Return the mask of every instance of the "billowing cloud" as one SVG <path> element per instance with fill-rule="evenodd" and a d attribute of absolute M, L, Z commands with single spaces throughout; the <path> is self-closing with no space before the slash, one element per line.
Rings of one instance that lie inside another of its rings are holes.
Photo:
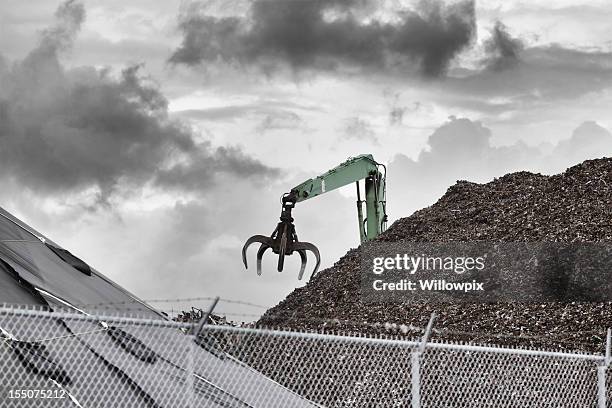
<path fill-rule="evenodd" d="M 447 2 L 411 2 L 411 6 L 394 2 L 376 2 L 368 0 L 296 1 L 254 0 L 245 3 L 242 10 L 234 14 L 214 12 L 199 1 L 185 8 L 178 18 L 182 40 L 169 59 L 172 63 L 208 71 L 208 79 L 227 76 L 255 78 L 249 74 L 266 74 L 272 87 L 282 82 L 283 77 L 270 75 L 287 68 L 294 74 L 316 74 L 318 80 L 358 81 L 373 73 L 381 84 L 403 93 L 413 92 L 419 100 L 432 102 L 445 111 L 478 117 L 492 123 L 539 123 L 569 120 L 564 126 L 571 126 L 579 117 L 569 117 L 551 108 L 551 102 L 570 100 L 573 106 L 578 98 L 591 98 L 612 86 L 612 53 L 600 44 L 579 47 L 573 42 L 547 42 L 534 39 L 534 33 L 502 12 L 494 17 L 509 20 L 510 27 L 481 13 L 479 24 L 492 25 L 490 32 L 484 34 L 482 46 L 474 42 L 476 15 L 471 1 Z M 411 104 L 389 106 L 388 122 L 392 126 L 406 124 Z M 445 74 L 444 81 L 423 81 L 411 74 L 418 71 L 430 77 Z"/>
<path fill-rule="evenodd" d="M 465 179 L 473 181 L 483 181 L 494 175 L 502 175 L 509 171 L 523 168 L 539 155 L 539 151 L 522 144 L 512 146 L 496 147 L 491 145 L 491 130 L 478 121 L 473 121 L 466 118 L 459 118 L 451 117 L 448 122 L 436 129 L 428 138 L 428 149 L 421 152 L 415 161 L 403 155 L 398 155 L 390 166 L 390 176 L 397 173 L 403 178 L 407 177 L 412 181 L 404 184 L 412 187 L 420 186 L 425 190 L 437 184 L 441 187 L 450 185 L 459 179 Z"/>
<path fill-rule="evenodd" d="M 458 180 L 468 180 L 474 182 L 486 182 L 510 172 L 525 170 L 550 174 L 557 173 L 584 160 L 608 156 L 612 150 L 612 136 L 609 131 L 594 122 L 586 122 L 576 128 L 571 137 L 560 142 L 551 149 L 546 150 L 519 142 L 510 145 L 496 146 L 491 143 L 492 131 L 481 123 L 464 118 L 451 117 L 448 122 L 436 129 L 428 138 L 428 149 L 421 152 L 415 160 L 399 153 L 389 165 L 389 203 L 391 215 L 398 210 L 396 206 L 400 203 L 404 206 L 398 211 L 403 215 L 431 204 L 444 193 L 447 188 Z"/>
<path fill-rule="evenodd" d="M 606 157 L 612 156 L 612 133 L 608 130 L 593 121 L 586 121 L 576 128 L 569 139 L 561 141 L 553 151 L 552 155 L 568 158 L 572 163 L 577 163 L 587 159 Z"/>
<path fill-rule="evenodd" d="M 215 17 L 202 12 L 196 7 L 189 8 L 180 16 L 180 29 L 183 35 L 183 41 L 170 58 L 171 63 L 193 65 L 222 61 L 247 66 L 255 65 L 267 72 L 286 65 L 295 70 L 310 69 L 328 71 L 344 69 L 349 70 L 420 71 L 423 75 L 435 77 L 444 73 L 455 56 L 471 43 L 475 30 L 475 6 L 473 0 L 466 0 L 447 5 L 439 1 L 419 2 L 417 8 L 396 10 L 391 21 L 383 21 L 370 15 L 377 7 L 375 3 L 364 0 L 297 0 L 293 1 L 271 0 L 254 0 L 247 16 Z"/>
<path fill-rule="evenodd" d="M 128 67 L 115 77 L 108 70 L 85 67 L 65 69 L 59 61 L 59 54 L 71 45 L 85 17 L 84 6 L 74 1 L 67 1 L 57 9 L 55 25 L 43 31 L 40 43 L 22 60 L 0 68 L 0 168 L 4 177 L 10 177 L 27 188 L 47 194 L 57 192 L 74 192 L 95 189 L 101 202 L 106 201 L 119 183 L 138 185 L 149 183 L 195 191 L 201 191 L 221 174 L 242 177 L 271 176 L 275 172 L 235 148 L 215 148 L 207 141 L 200 138 L 183 124 L 168 117 L 168 102 L 155 83 L 139 75 L 139 66 Z"/>

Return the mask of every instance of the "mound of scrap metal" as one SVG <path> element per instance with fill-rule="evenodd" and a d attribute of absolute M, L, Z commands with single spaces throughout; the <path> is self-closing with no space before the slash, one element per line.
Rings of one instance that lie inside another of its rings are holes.
<path fill-rule="evenodd" d="M 442 341 L 458 341 L 569 350 L 602 351 L 607 327 L 612 327 L 612 304 L 585 302 L 511 303 L 453 303 L 409 302 L 397 304 L 366 304 L 360 300 L 360 251 L 354 248 L 330 268 L 319 273 L 304 287 L 297 289 L 260 319 L 259 325 L 315 330 L 325 329 L 364 333 L 392 333 L 412 337 L 418 336 L 433 312 L 438 312 L 433 338 Z M 506 175 L 486 184 L 459 181 L 435 204 L 397 221 L 376 240 L 387 242 L 406 240 L 417 242 L 481 241 L 504 242 L 560 242 L 564 243 L 612 241 L 612 158 L 585 161 L 560 174 L 551 176 L 521 172 Z"/>

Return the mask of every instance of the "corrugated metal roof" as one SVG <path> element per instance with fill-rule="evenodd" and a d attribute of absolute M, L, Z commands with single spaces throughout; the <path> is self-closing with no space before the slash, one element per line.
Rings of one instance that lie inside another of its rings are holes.
<path fill-rule="evenodd" d="M 191 338 L 176 328 L 147 326 L 123 327 L 109 330 L 109 326 L 99 322 L 29 317 L 26 324 L 14 316 L 0 315 L 0 325 L 5 341 L 0 350 L 1 366 L 12 368 L 0 370 L 0 381 L 5 387 L 32 388 L 57 388 L 46 368 L 50 366 L 62 371 L 69 380 L 59 381 L 75 400 L 37 401 L 37 406 L 130 407 L 177 407 L 186 405 L 186 361 L 193 356 L 194 406 L 228 407 L 317 406 L 233 358 L 222 353 L 214 353 L 194 344 Z M 46 244 L 60 246 L 0 208 L 0 302 L 43 306 L 51 310 L 68 307 L 77 313 L 96 314 L 102 305 L 116 313 L 136 313 L 141 317 L 158 320 L 167 318 L 94 269 L 90 276 L 74 266 L 73 259 L 49 248 Z M 12 406 L 30 406 L 31 401 L 14 400 Z"/>

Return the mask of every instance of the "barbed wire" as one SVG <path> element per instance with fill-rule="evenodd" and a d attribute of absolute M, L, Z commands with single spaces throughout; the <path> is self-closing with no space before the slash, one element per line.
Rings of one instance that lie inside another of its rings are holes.
<path fill-rule="evenodd" d="M 145 302 L 154 303 L 168 303 L 175 302 L 179 303 L 182 302 L 205 301 L 203 300 L 209 301 L 216 299 L 216 297 L 195 297 L 193 298 L 171 299 L 161 299 L 145 300 Z M 222 302 L 250 306 L 267 310 L 271 308 L 271 306 L 265 306 L 250 302 L 238 300 L 222 298 L 219 298 L 219 301 Z"/>
<path fill-rule="evenodd" d="M 363 327 L 370 327 L 378 329 L 386 327 L 392 330 L 398 330 L 424 332 L 424 328 L 404 323 L 387 321 L 383 322 L 375 322 L 360 320 L 318 317 L 314 316 L 298 316 L 294 314 L 276 314 L 254 313 L 226 310 L 221 309 L 213 311 L 214 315 L 221 316 L 242 317 L 259 319 L 263 317 L 267 320 L 281 319 L 290 324 L 296 322 L 306 322 L 325 323 L 351 325 Z M 598 330 L 584 330 L 574 331 L 567 333 L 557 333 L 545 335 L 513 334 L 506 334 L 472 331 L 462 331 L 445 328 L 434 328 L 433 332 L 439 334 L 447 334 L 473 336 L 477 335 L 528 339 L 545 339 L 549 338 L 553 335 L 566 337 L 573 334 L 591 335 L 600 335 L 605 332 L 605 328 Z M 177 313 L 186 312 L 186 310 L 170 309 L 158 309 L 155 310 L 166 313 Z M 123 308 L 122 311 L 137 311 L 142 310 L 137 308 Z M 206 300 L 215 298 L 200 297 L 192 299 L 201 299 Z M 243 303 L 239 301 L 234 302 L 230 301 L 228 303 Z"/>
<path fill-rule="evenodd" d="M 279 314 L 275 315 L 269 314 L 265 315 L 266 320 L 271 320 L 273 324 L 265 321 L 261 323 L 254 319 L 260 319 L 264 314 L 247 313 L 227 310 L 220 310 L 213 313 L 218 316 L 225 317 L 226 321 L 232 325 L 266 328 L 273 327 L 279 329 L 302 330 L 336 330 L 340 329 L 347 332 L 365 332 L 369 328 L 374 333 L 388 332 L 392 334 L 411 335 L 419 335 L 426 330 L 422 327 L 394 322 L 371 322 L 360 320 L 329 318 L 310 316 L 283 315 Z M 576 331 L 543 335 L 515 334 L 472 331 L 463 331 L 433 327 L 433 335 L 443 340 L 454 337 L 464 337 L 469 340 L 482 339 L 504 339 L 522 342 L 529 341 L 561 345 L 566 344 L 573 347 L 582 346 L 586 348 L 592 348 L 597 344 L 605 342 L 605 327 L 600 330 Z M 91 332 L 76 333 L 65 336 L 61 336 L 57 338 L 76 337 L 81 334 L 85 335 L 97 331 L 104 331 L 104 329 L 98 329 Z M 598 338 L 597 342 L 585 342 L 583 337 L 590 335 Z M 226 319 L 229 317 L 247 317 L 253 320 L 234 321 Z M 282 320 L 278 324 L 274 323 L 275 318 Z M 142 309 L 124 309 L 124 311 Z M 177 311 L 165 310 L 173 313 Z M 40 342 L 46 339 L 39 339 Z"/>
<path fill-rule="evenodd" d="M 225 317 L 226 321 L 252 325 L 258 325 L 259 320 L 263 317 L 268 321 L 280 320 L 278 327 L 285 325 L 289 328 L 301 323 L 306 328 L 311 325 L 324 326 L 330 328 L 345 326 L 353 326 L 354 330 L 370 329 L 378 332 L 383 331 L 401 333 L 405 335 L 409 334 L 424 333 L 424 328 L 398 322 L 375 322 L 360 320 L 329 318 L 291 314 L 280 314 L 250 313 L 242 311 L 222 310 L 212 312 L 218 316 Z M 517 334 L 454 330 L 446 328 L 434 328 L 433 333 L 443 337 L 449 336 L 454 337 L 481 338 L 512 339 L 522 341 L 539 341 L 570 344 L 574 346 L 580 345 L 592 347 L 595 343 L 568 339 L 568 338 L 592 335 L 602 343 L 605 339 L 605 328 L 598 330 L 573 331 L 568 333 L 553 333 L 546 335 Z M 203 301 L 213 301 L 216 297 L 206 296 L 199 297 L 173 298 L 164 298 L 115 302 L 106 302 L 94 304 L 85 304 L 77 305 L 82 307 L 101 306 L 123 306 L 139 304 L 143 302 L 154 303 L 183 303 Z M 250 302 L 232 299 L 221 298 L 220 302 L 236 305 L 247 306 L 268 311 L 269 307 Z M 183 310 L 180 306 L 176 309 L 154 308 L 172 318 L 176 318 L 182 313 L 186 313 L 190 310 Z M 142 308 L 121 307 L 121 312 L 142 311 Z M 259 326 L 266 326 L 265 321 Z"/>
<path fill-rule="evenodd" d="M 593 346 L 594 343 L 581 342 L 574 340 L 566 340 L 566 338 L 575 335 L 583 336 L 586 335 L 604 335 L 599 338 L 600 342 L 604 342 L 606 329 L 585 331 L 574 331 L 567 333 L 558 333 L 546 335 L 511 334 L 484 332 L 474 331 L 470 332 L 455 330 L 444 328 L 433 328 L 432 332 L 441 336 L 462 336 L 474 338 L 483 337 L 505 339 L 514 339 L 524 341 L 542 341 L 575 345 L 589 346 Z M 272 319 L 279 318 L 288 319 L 287 323 L 291 325 L 291 321 L 298 322 L 329 323 L 331 325 L 350 325 L 363 328 L 367 328 L 397 332 L 402 332 L 403 334 L 416 333 L 424 333 L 426 328 L 402 323 L 357 321 L 348 319 L 333 319 L 317 317 L 289 316 L 285 315 L 265 315 L 266 319 Z M 219 311 L 214 314 L 225 316 L 242 317 L 262 317 L 262 315 L 247 313 L 224 311 Z"/>
<path fill-rule="evenodd" d="M 148 303 L 179 303 L 205 301 L 212 301 L 216 299 L 216 297 L 208 296 L 204 297 L 176 298 L 156 299 L 149 299 L 135 300 L 116 302 L 107 302 L 83 304 L 75 304 L 75 306 L 80 307 L 115 306 Z M 243 305 L 267 310 L 271 308 L 271 306 L 266 306 L 250 302 L 232 299 L 219 298 L 220 302 Z M 136 311 L 141 309 L 132 309 Z"/>

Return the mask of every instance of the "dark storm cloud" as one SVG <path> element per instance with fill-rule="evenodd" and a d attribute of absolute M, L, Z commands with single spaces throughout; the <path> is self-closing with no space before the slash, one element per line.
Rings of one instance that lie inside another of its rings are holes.
<path fill-rule="evenodd" d="M 55 17 L 56 21 L 54 25 L 42 31 L 41 42 L 39 48 L 41 51 L 45 50 L 49 52 L 56 52 L 67 48 L 71 46 L 77 33 L 80 29 L 81 25 L 85 19 L 85 9 L 83 5 L 73 0 L 68 0 L 59 6 L 55 13 Z"/>
<path fill-rule="evenodd" d="M 523 54 L 525 63 L 532 65 L 523 72 L 532 76 L 520 85 L 525 86 L 531 85 L 534 91 L 538 93 L 539 97 L 551 100 L 562 98 L 571 98 L 591 92 L 601 91 L 612 84 L 612 52 L 575 49 L 566 48 L 559 45 L 553 45 L 545 47 L 534 47 L 524 50 Z"/>
<path fill-rule="evenodd" d="M 183 35 L 182 43 L 170 58 L 171 63 L 193 65 L 222 61 L 239 64 L 246 67 L 256 64 L 265 71 L 273 70 L 284 64 L 295 70 L 305 69 L 326 70 L 349 69 L 412 71 L 416 68 L 425 75 L 434 77 L 443 74 L 454 57 L 471 42 L 475 31 L 475 8 L 473 0 L 468 0 L 446 6 L 440 1 L 421 1 L 415 10 L 402 10 L 397 13 L 398 22 L 390 23 L 365 18 L 376 7 L 376 3 L 363 0 L 255 0 L 251 5 L 249 16 L 244 18 L 234 17 L 215 17 L 199 13 L 192 7 L 180 17 L 180 29 Z"/>
<path fill-rule="evenodd" d="M 612 85 L 612 52 L 588 49 L 574 49 L 555 44 L 550 45 L 526 47 L 520 52 L 520 62 L 514 65 L 514 69 L 505 69 L 494 71 L 486 68 L 466 73 L 459 77 L 448 77 L 444 84 L 445 97 L 440 99 L 441 103 L 471 107 L 487 112 L 509 111 L 534 106 L 540 103 L 546 104 L 562 100 L 571 100 L 590 93 L 603 91 Z M 488 101 L 487 98 L 496 98 L 495 102 Z M 504 102 L 499 102 L 502 97 Z"/>
<path fill-rule="evenodd" d="M 212 150 L 207 146 L 199 147 L 182 162 L 174 165 L 168 169 L 158 170 L 155 179 L 156 184 L 172 189 L 198 191 L 202 191 L 211 185 L 211 177 L 223 173 L 253 179 L 265 179 L 276 174 L 276 170 L 272 170 L 259 162 L 249 157 L 237 148 L 227 147 L 220 147 Z"/>
<path fill-rule="evenodd" d="M 85 16 L 83 5 L 69 0 L 59 7 L 56 14 L 56 24 L 43 32 L 40 43 L 24 59 L 0 70 L 0 167 L 4 177 L 10 177 L 33 190 L 46 193 L 77 191 L 96 188 L 103 202 L 120 182 L 140 184 L 152 181 L 163 185 L 167 184 L 192 191 L 214 182 L 217 175 L 226 174 L 244 177 L 266 177 L 275 172 L 235 149 L 213 148 L 206 142 L 195 143 L 196 136 L 181 123 L 168 118 L 168 101 L 153 83 L 140 75 L 138 66 L 129 67 L 116 77 L 107 71 L 88 67 L 66 70 L 57 59 L 60 51 L 70 47 Z"/>
<path fill-rule="evenodd" d="M 523 43 L 520 39 L 514 38 L 508 33 L 505 25 L 498 21 L 492 31 L 492 35 L 484 44 L 486 55 L 484 63 L 487 68 L 496 71 L 500 71 L 514 67 L 520 62 L 520 53 L 524 47 Z"/>

